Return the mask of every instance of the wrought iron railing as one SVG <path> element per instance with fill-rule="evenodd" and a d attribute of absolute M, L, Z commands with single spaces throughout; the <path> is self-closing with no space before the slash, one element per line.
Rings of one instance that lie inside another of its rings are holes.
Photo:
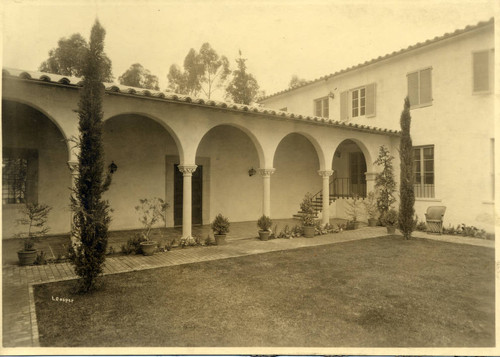
<path fill-rule="evenodd" d="M 367 189 L 366 182 L 362 183 L 353 183 L 351 178 L 334 178 L 330 183 L 330 194 L 337 198 L 347 198 L 356 196 L 361 198 L 365 198 L 367 193 Z"/>

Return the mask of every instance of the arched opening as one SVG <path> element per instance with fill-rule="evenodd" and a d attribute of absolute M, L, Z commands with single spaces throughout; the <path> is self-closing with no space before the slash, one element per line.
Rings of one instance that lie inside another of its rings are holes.
<path fill-rule="evenodd" d="M 330 187 L 330 194 L 337 198 L 366 197 L 367 191 L 366 177 L 367 167 L 367 163 L 364 152 L 356 142 L 350 139 L 346 139 L 340 143 L 335 152 L 332 162 L 332 167 L 334 171 Z"/>
<path fill-rule="evenodd" d="M 37 203 L 46 204 L 52 207 L 48 220 L 48 225 L 51 233 L 67 233 L 70 229 L 70 217 L 69 201 L 71 182 L 71 175 L 67 165 L 69 155 L 67 143 L 64 136 L 51 119 L 36 109 L 28 105 L 13 101 L 2 100 L 2 147 L 3 151 L 2 164 L 3 168 L 2 181 L 2 203 L 3 217 L 2 233 L 4 238 L 8 238 L 23 229 L 16 224 L 19 217 L 19 210 L 25 203 Z"/>
<path fill-rule="evenodd" d="M 252 170 L 259 168 L 259 156 L 255 145 L 249 136 L 239 128 L 228 125 L 220 125 L 209 130 L 203 137 L 198 147 L 196 155 L 196 163 L 198 167 L 202 166 L 203 174 L 202 190 L 203 210 L 203 223 L 207 225 L 219 212 L 233 221 L 243 221 L 256 220 L 261 213 L 262 201 L 262 178 Z M 193 185 L 193 198 L 195 193 Z"/>
<path fill-rule="evenodd" d="M 271 179 L 271 210 L 273 218 L 290 218 L 300 210 L 300 203 L 307 192 L 315 194 L 322 189 L 322 182 L 318 172 L 320 166 L 317 151 L 309 140 L 303 135 L 296 133 L 291 133 L 284 137 L 280 142 L 276 150 L 274 157 L 274 167 L 276 170 Z"/>
<path fill-rule="evenodd" d="M 167 226 L 173 226 L 172 209 L 174 199 L 172 186 L 173 180 L 168 178 L 168 174 L 173 175 L 172 169 L 167 166 L 172 157 L 178 160 L 179 152 L 174 139 L 162 125 L 149 117 L 136 114 L 122 114 L 105 120 L 103 131 L 103 137 L 106 167 L 114 162 L 117 167 L 111 186 L 105 194 L 113 210 L 110 228 L 114 230 L 121 229 L 132 229 L 141 227 L 135 207 L 139 204 L 139 199 L 157 197 L 164 199 L 170 206 L 167 212 Z"/>

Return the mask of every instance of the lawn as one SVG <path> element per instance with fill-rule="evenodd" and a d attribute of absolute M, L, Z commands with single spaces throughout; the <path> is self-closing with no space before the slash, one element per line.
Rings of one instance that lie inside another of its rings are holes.
<path fill-rule="evenodd" d="M 207 262 L 106 276 L 102 290 L 86 296 L 71 294 L 74 281 L 39 285 L 35 287 L 35 298 L 41 346 L 193 346 L 206 347 L 213 346 L 242 347 L 255 346 L 286 347 L 301 346 L 324 347 L 465 347 L 494 346 L 494 249 L 420 239 L 405 241 L 398 235 Z M 55 297 L 73 299 L 73 303 L 56 301 Z"/>

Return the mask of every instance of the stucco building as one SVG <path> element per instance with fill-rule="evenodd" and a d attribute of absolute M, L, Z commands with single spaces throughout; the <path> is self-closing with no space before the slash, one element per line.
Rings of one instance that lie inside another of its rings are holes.
<path fill-rule="evenodd" d="M 465 223 L 493 231 L 494 203 L 494 123 L 494 19 L 486 21 L 425 41 L 320 78 L 297 88 L 286 90 L 267 97 L 261 103 L 267 107 L 286 110 L 304 115 L 315 115 L 338 120 L 345 123 L 365 125 L 398 130 L 404 97 L 408 94 L 410 100 L 412 121 L 411 133 L 414 147 L 414 166 L 415 176 L 416 212 L 422 220 L 428 205 L 446 205 L 445 225 Z"/>
<path fill-rule="evenodd" d="M 399 117 L 407 91 L 412 102 L 412 133 L 416 156 L 417 212 L 421 218 L 428 205 L 447 205 L 446 222 L 484 226 L 491 223 L 493 210 L 493 24 L 491 20 L 324 77 L 292 90 L 287 90 L 265 98 L 260 105 L 249 106 L 198 99 L 174 94 L 106 84 L 104 103 L 104 139 L 106 166 L 113 162 L 117 167 L 110 190 L 104 194 L 113 209 L 111 230 L 141 228 L 135 208 L 140 198 L 161 197 L 168 201 L 167 226 L 183 226 L 183 237 L 190 236 L 192 224 L 207 224 L 220 212 L 232 221 L 253 221 L 263 214 L 276 218 L 291 218 L 299 209 L 299 205 L 306 191 L 332 200 L 320 200 L 323 223 L 330 217 L 345 217 L 343 197 L 353 194 L 364 195 L 373 189 L 377 168 L 374 163 L 381 145 L 388 147 L 396 158 L 399 141 Z M 40 202 L 54 207 L 48 219 L 52 233 L 68 233 L 70 229 L 69 195 L 76 162 L 75 148 L 70 138 L 79 136 L 77 111 L 81 79 L 5 68 L 3 72 L 2 110 L 3 168 L 3 238 L 9 238 L 20 229 L 15 225 L 19 207 L 28 202 Z"/>

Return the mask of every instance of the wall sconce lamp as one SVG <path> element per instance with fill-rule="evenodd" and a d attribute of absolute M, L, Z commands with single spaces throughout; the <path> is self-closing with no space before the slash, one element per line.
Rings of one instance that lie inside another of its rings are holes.
<path fill-rule="evenodd" d="M 113 160 L 112 163 L 108 166 L 108 170 L 110 174 L 114 174 L 117 170 L 117 166 L 114 162 Z"/>
<path fill-rule="evenodd" d="M 341 152 L 340 151 L 336 151 L 335 154 L 336 157 L 340 158 L 341 156 Z"/>
<path fill-rule="evenodd" d="M 248 172 L 248 175 L 251 177 L 255 175 L 256 174 L 256 170 L 252 167 Z"/>
<path fill-rule="evenodd" d="M 332 99 L 334 99 L 334 94 L 331 90 L 328 94 L 328 97 Z"/>

